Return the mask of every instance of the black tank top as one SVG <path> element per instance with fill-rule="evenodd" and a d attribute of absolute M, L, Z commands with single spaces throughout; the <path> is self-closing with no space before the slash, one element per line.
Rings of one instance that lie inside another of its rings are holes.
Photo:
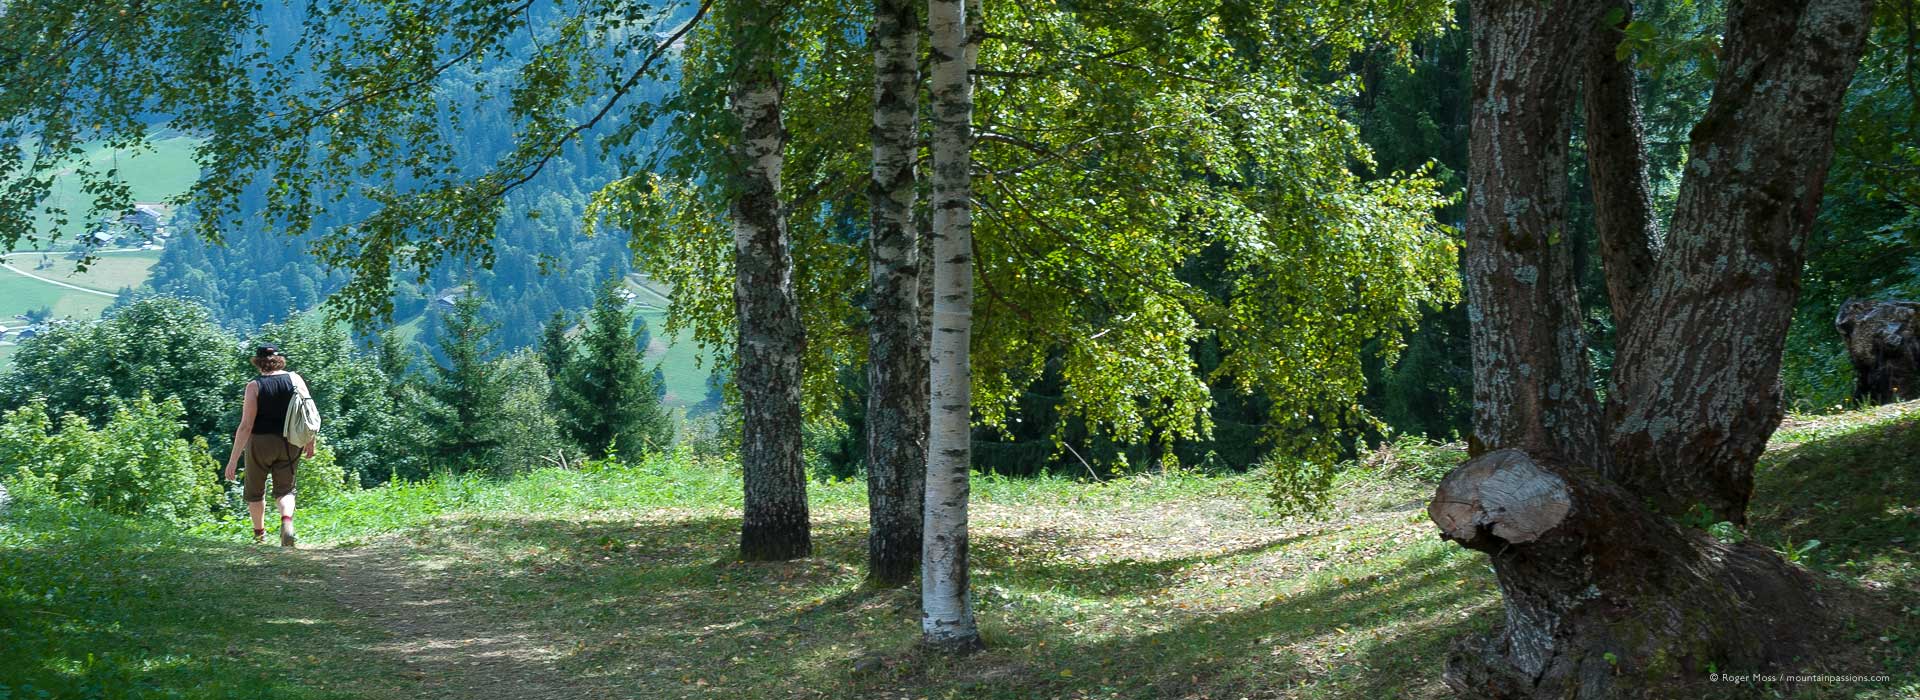
<path fill-rule="evenodd" d="M 256 412 L 252 428 L 252 434 L 282 434 L 284 430 L 284 423 L 289 401 L 296 391 L 290 372 L 273 375 L 264 375 L 257 377 L 254 381 L 258 386 L 256 397 Z"/>

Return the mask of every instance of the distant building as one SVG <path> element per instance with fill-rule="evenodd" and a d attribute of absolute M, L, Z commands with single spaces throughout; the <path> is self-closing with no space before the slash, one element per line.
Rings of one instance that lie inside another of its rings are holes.
<path fill-rule="evenodd" d="M 136 239 L 144 241 L 163 241 L 171 237 L 173 230 L 171 223 L 173 212 L 171 205 L 153 202 L 135 202 L 131 209 L 118 217 L 97 223 L 89 234 L 86 243 L 97 247 L 116 244 L 127 239 Z"/>

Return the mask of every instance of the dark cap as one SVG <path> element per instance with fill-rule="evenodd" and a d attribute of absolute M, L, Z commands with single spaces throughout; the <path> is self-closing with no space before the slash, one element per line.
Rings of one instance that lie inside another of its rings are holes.
<path fill-rule="evenodd" d="M 255 357 L 260 358 L 266 358 L 283 355 L 277 346 L 270 344 L 265 344 L 257 347 L 255 351 Z"/>

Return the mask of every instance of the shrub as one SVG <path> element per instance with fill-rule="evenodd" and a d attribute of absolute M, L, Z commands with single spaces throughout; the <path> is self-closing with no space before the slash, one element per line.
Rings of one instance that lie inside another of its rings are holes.
<path fill-rule="evenodd" d="M 149 297 L 117 309 L 99 321 L 64 325 L 20 344 L 7 370 L 0 374 L 0 407 L 12 409 L 43 401 L 52 415 L 77 414 L 103 428 L 118 408 L 149 393 L 163 399 L 177 399 L 182 409 L 179 433 L 212 437 L 230 431 L 239 412 L 243 386 L 250 376 L 238 353 L 239 341 L 215 324 L 206 308 L 196 302 L 168 297 Z"/>
<path fill-rule="evenodd" d="M 489 471 L 498 476 L 508 476 L 560 462 L 573 456 L 561 439 L 559 423 L 550 409 L 550 383 L 538 355 L 523 350 L 497 362 L 503 397 L 498 409 L 502 431 L 498 458 Z"/>
<path fill-rule="evenodd" d="M 357 490 L 355 485 L 349 482 L 346 472 L 331 449 L 323 446 L 318 448 L 314 457 L 301 460 L 297 469 L 297 502 L 301 507 L 324 504 L 352 490 Z"/>
<path fill-rule="evenodd" d="M 1446 443 L 1436 442 L 1415 434 L 1401 434 L 1384 441 L 1373 450 L 1360 456 L 1360 465 L 1381 475 L 1403 476 L 1426 482 L 1437 483 L 1448 473 L 1467 459 L 1466 445 L 1458 442 Z"/>
<path fill-rule="evenodd" d="M 63 501 L 82 504 L 113 514 L 152 516 L 181 523 L 208 518 L 218 498 L 214 464 L 203 439 L 186 440 L 179 437 L 184 410 L 178 400 L 156 402 L 144 395 L 116 407 L 104 427 L 94 430 L 86 419 L 71 413 L 61 417 L 57 431 L 44 403 L 37 402 L 10 412 L 0 419 L 0 479 L 8 480 L 23 491 L 44 493 Z"/>

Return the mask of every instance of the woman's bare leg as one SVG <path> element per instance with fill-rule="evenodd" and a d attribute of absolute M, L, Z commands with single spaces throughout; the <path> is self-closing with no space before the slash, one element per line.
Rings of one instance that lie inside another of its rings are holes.
<path fill-rule="evenodd" d="M 256 538 L 259 538 L 264 531 L 264 501 L 248 501 L 247 506 Z"/>
<path fill-rule="evenodd" d="M 277 503 L 281 521 L 280 529 L 283 546 L 293 546 L 295 538 L 293 526 L 293 517 L 295 509 L 295 498 L 293 493 L 289 493 L 278 498 Z"/>

